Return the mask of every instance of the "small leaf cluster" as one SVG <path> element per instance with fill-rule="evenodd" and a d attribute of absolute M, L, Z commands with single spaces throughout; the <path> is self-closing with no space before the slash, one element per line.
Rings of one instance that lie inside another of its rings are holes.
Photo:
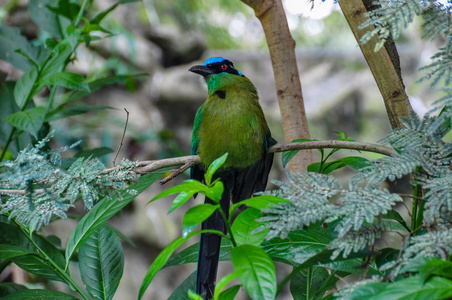
<path fill-rule="evenodd" d="M 135 163 L 123 161 L 114 172 L 102 174 L 102 172 L 106 167 L 98 158 L 77 158 L 66 170 L 62 166 L 61 152 L 74 147 L 80 143 L 63 148 L 45 151 L 43 148 L 53 134 L 52 131 L 48 136 L 34 146 L 29 145 L 19 153 L 15 160 L 0 162 L 0 184 L 7 196 L 0 205 L 0 213 L 9 215 L 10 219 L 14 218 L 18 222 L 35 230 L 49 223 L 53 215 L 66 219 L 66 212 L 79 197 L 83 198 L 87 211 L 103 197 L 111 198 L 113 194 L 119 195 L 118 191 L 128 187 L 128 181 L 135 177 L 130 170 L 136 167 Z"/>

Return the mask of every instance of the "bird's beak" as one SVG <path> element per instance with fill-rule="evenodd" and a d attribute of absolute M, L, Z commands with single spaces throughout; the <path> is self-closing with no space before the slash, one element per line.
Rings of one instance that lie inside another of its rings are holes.
<path fill-rule="evenodd" d="M 189 68 L 190 73 L 191 72 L 193 72 L 201 75 L 204 77 L 208 76 L 208 75 L 216 73 L 214 71 L 214 70 L 206 66 L 202 65 L 196 65 Z"/>

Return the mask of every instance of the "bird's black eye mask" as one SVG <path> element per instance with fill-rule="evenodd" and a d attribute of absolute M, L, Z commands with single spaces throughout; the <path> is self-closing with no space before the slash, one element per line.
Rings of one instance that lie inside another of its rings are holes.
<path fill-rule="evenodd" d="M 244 75 L 239 71 L 234 68 L 233 63 L 227 60 L 223 61 L 214 63 L 212 63 L 205 66 L 213 70 L 215 74 L 219 74 L 224 72 L 232 74 L 237 75 L 244 77 Z"/>

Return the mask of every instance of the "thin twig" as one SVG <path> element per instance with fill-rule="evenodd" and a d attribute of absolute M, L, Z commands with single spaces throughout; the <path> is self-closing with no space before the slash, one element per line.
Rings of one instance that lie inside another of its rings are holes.
<path fill-rule="evenodd" d="M 113 166 L 116 166 L 116 160 L 123 145 L 123 143 L 127 128 L 129 117 L 129 113 L 126 108 L 123 109 L 127 112 L 126 121 L 123 133 L 121 140 L 120 145 L 117 151 L 113 161 Z"/>
<path fill-rule="evenodd" d="M 195 165 L 196 164 L 192 162 L 188 162 L 181 167 L 172 171 L 170 175 L 166 177 L 159 181 L 159 183 L 163 185 L 182 173 L 191 167 Z"/>

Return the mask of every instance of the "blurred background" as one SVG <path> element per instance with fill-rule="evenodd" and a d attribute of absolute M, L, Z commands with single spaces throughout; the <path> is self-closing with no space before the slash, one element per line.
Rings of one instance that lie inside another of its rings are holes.
<path fill-rule="evenodd" d="M 260 94 L 260 100 L 273 135 L 280 143 L 284 140 L 271 63 L 262 27 L 251 9 L 238 0 L 145 0 L 120 6 L 103 21 L 103 25 L 116 35 L 107 39 L 92 42 L 89 48 L 80 47 L 75 62 L 69 66 L 69 71 L 80 73 L 91 79 L 118 74 L 142 74 L 130 78 L 123 84 L 109 85 L 82 100 L 88 104 L 110 106 L 105 110 L 92 112 L 52 123 L 56 131 L 55 146 L 68 145 L 79 139 L 83 140 L 82 149 L 108 147 L 114 151 L 101 158 L 110 166 L 119 146 L 126 121 L 126 108 L 130 113 L 127 130 L 119 157 L 134 160 L 152 160 L 189 154 L 193 119 L 198 108 L 206 98 L 207 89 L 201 77 L 188 71 L 189 67 L 213 56 L 222 56 L 234 62 L 235 66 L 255 84 Z M 311 139 L 337 139 L 336 130 L 358 141 L 377 142 L 390 128 L 381 96 L 357 44 L 341 12 L 338 4 L 332 1 L 283 0 L 289 26 L 296 43 L 296 51 Z M 188 172 L 163 186 L 155 184 L 121 212 L 110 223 L 136 244 L 123 243 L 125 254 L 125 272 L 115 299 L 135 299 L 142 280 L 151 263 L 162 249 L 181 234 L 181 221 L 184 213 L 190 206 L 204 201 L 199 197 L 171 214 L 167 214 L 172 199 L 162 199 L 147 206 L 148 201 L 156 194 L 188 178 Z M 420 42 L 421 27 L 415 21 L 396 42 L 400 56 L 404 83 L 413 106 L 419 114 L 425 113 L 434 97 L 428 87 L 428 83 L 415 83 L 422 76 L 415 71 L 426 63 L 437 48 L 433 42 Z M 0 23 L 21 28 L 23 35 L 37 43 L 41 43 L 49 36 L 35 25 L 27 9 L 27 0 L 0 0 Z M 156 276 L 145 295 L 145 299 L 167 299 L 175 288 L 196 268 L 195 264 L 165 269 Z M 62 238 L 63 246 L 78 221 L 69 219 L 55 222 L 45 228 L 45 234 L 55 234 Z M 17 80 L 22 73 L 0 59 L 0 75 L 8 80 Z M 281 156 L 277 154 L 270 178 L 284 180 L 287 169 L 282 169 Z M 111 0 L 95 0 L 92 5 L 96 12 L 106 9 L 117 1 Z M 279 282 L 291 269 L 277 265 Z M 372 154 L 343 151 L 337 155 L 359 155 L 374 159 Z M 229 264 L 222 264 L 219 277 L 230 272 Z M 278 299 L 292 299 L 286 288 Z M 83 208 L 75 207 L 73 215 L 83 213 Z M 34 100 L 43 102 L 45 91 Z M 313 152 L 318 162 L 317 151 Z"/>

